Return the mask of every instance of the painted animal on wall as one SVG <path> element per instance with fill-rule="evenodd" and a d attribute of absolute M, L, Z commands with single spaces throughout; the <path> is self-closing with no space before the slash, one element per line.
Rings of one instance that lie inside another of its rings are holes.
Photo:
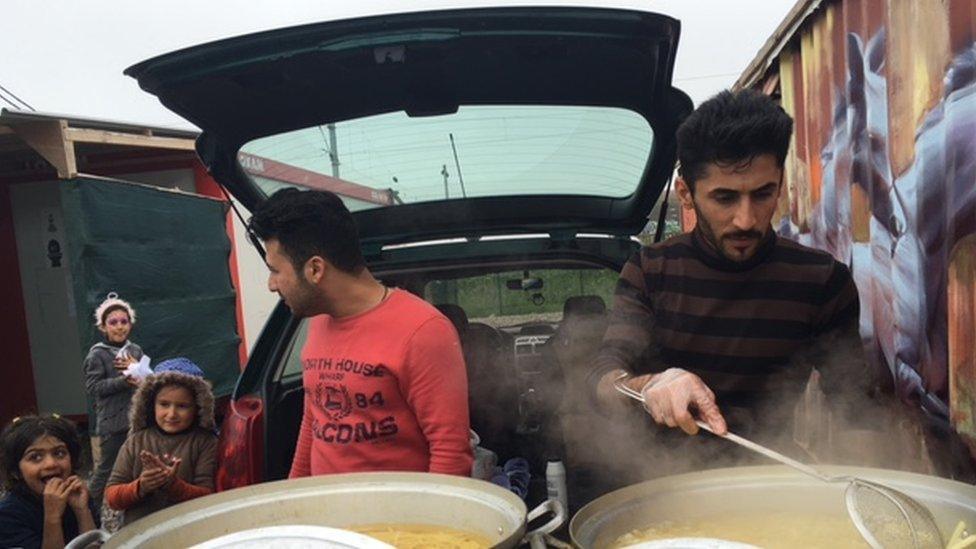
<path fill-rule="evenodd" d="M 950 376 L 958 361 L 950 369 L 948 328 L 951 317 L 972 319 L 972 311 L 951 311 L 947 289 L 951 266 L 965 244 L 967 236 L 976 234 L 976 43 L 954 51 L 942 74 L 941 93 L 920 119 L 914 134 L 914 150 L 900 152 L 891 137 L 893 71 L 887 49 L 905 36 L 891 36 L 883 24 L 865 40 L 858 31 L 842 33 L 843 42 L 821 43 L 822 49 L 844 48 L 844 55 L 819 74 L 801 73 L 801 78 L 782 78 L 784 105 L 794 116 L 822 116 L 823 124 L 806 126 L 820 131 L 819 140 L 806 136 L 807 143 L 823 143 L 823 147 L 794 147 L 787 165 L 787 178 L 798 182 L 789 186 L 790 207 L 777 226 L 780 234 L 825 250 L 852 266 L 862 300 L 862 333 L 873 360 L 883 361 L 894 374 L 901 397 L 920 405 L 931 415 L 952 419 L 957 429 L 971 441 L 976 441 L 972 417 L 976 399 L 976 381 L 971 374 Z M 817 85 L 806 75 L 832 79 L 828 113 L 812 112 L 818 105 L 809 100 L 811 92 L 800 87 Z M 896 170 L 892 150 L 912 161 Z M 974 337 L 956 337 L 953 344 L 971 347 Z M 955 356 L 973 357 L 972 348 L 954 348 Z M 781 73 L 793 67 L 788 63 L 779 65 Z M 961 331 L 976 331 L 974 326 L 960 326 Z M 845 71 L 842 75 L 823 74 L 829 71 Z M 830 56 L 831 51 L 809 52 Z M 972 286 L 976 280 L 962 281 Z"/>

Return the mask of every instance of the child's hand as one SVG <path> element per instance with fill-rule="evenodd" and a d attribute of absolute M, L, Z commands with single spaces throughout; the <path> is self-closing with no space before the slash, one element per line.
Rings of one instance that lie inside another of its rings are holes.
<path fill-rule="evenodd" d="M 130 356 L 126 355 L 127 356 L 116 356 L 113 361 L 113 365 L 118 371 L 123 371 L 129 367 L 129 365 L 139 361 Z"/>
<path fill-rule="evenodd" d="M 139 381 L 139 380 L 131 376 L 127 375 L 123 375 L 124 378 L 129 385 L 133 387 L 138 387 L 140 382 Z"/>
<path fill-rule="evenodd" d="M 181 463 L 181 459 L 176 457 L 171 456 L 166 453 L 161 461 L 169 464 L 163 469 L 167 472 L 168 482 L 172 481 L 176 478 L 177 472 Z"/>
<path fill-rule="evenodd" d="M 147 450 L 142 450 L 139 454 L 140 460 L 144 468 L 151 469 L 164 469 L 168 466 L 168 462 L 163 460 L 157 455 Z"/>
<path fill-rule="evenodd" d="M 68 485 L 70 492 L 68 493 L 67 504 L 74 510 L 80 510 L 87 509 L 90 495 L 88 488 L 85 482 L 77 476 L 71 476 L 65 481 Z"/>
<path fill-rule="evenodd" d="M 44 511 L 45 519 L 55 519 L 59 522 L 63 514 L 68 501 L 71 485 L 69 481 L 58 478 L 53 478 L 45 484 L 43 493 Z"/>
<path fill-rule="evenodd" d="M 143 470 L 139 477 L 139 488 L 140 496 L 145 496 L 155 491 L 164 485 L 168 479 L 165 471 L 157 468 L 152 468 Z"/>
<path fill-rule="evenodd" d="M 161 457 L 144 450 L 140 455 L 145 467 L 159 469 L 165 472 L 167 477 L 167 483 L 175 478 L 182 459 L 166 454 Z"/>

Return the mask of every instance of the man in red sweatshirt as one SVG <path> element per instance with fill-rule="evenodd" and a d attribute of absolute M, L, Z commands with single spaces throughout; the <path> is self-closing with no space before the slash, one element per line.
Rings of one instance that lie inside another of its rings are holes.
<path fill-rule="evenodd" d="M 357 227 L 348 209 L 334 193 L 286 189 L 277 192 L 257 208 L 248 226 L 265 243 L 270 291 L 277 292 L 296 317 L 309 319 L 308 339 L 301 353 L 303 369 L 304 413 L 289 478 L 332 473 L 397 470 L 431 472 L 469 476 L 472 466 L 466 372 L 458 336 L 452 324 L 433 306 L 406 291 L 384 286 L 367 269 L 360 250 Z"/>

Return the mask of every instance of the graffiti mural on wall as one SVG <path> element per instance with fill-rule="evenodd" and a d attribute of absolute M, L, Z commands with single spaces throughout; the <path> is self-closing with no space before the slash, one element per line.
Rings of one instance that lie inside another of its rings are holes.
<path fill-rule="evenodd" d="M 972 304 L 965 299 L 948 300 L 949 273 L 955 263 L 973 255 L 971 234 L 976 233 L 976 46 L 971 39 L 947 54 L 937 73 L 938 82 L 921 82 L 937 92 L 917 93 L 919 70 L 906 78 L 907 56 L 899 41 L 909 40 L 894 9 L 861 9 L 857 1 L 833 6 L 801 39 L 801 46 L 780 56 L 780 80 L 784 106 L 797 120 L 797 134 L 787 165 L 789 186 L 778 233 L 825 250 L 851 265 L 862 297 L 862 332 L 874 360 L 883 361 L 894 373 L 902 397 L 922 404 L 930 413 L 951 418 L 959 431 L 975 442 L 976 370 L 972 362 Z M 906 103 L 920 107 L 911 136 L 903 134 L 910 113 L 900 111 Z M 965 337 L 953 337 L 950 350 L 949 326 Z M 976 284 L 973 279 L 957 281 L 964 288 Z"/>

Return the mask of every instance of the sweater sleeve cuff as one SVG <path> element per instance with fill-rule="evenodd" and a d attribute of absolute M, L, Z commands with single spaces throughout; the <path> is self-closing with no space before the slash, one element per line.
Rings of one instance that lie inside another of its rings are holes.
<path fill-rule="evenodd" d="M 115 510 L 124 510 L 134 505 L 140 501 L 138 492 L 139 484 L 139 480 L 137 479 L 125 484 L 119 484 L 108 486 L 105 491 L 105 498 L 109 507 Z"/>
<path fill-rule="evenodd" d="M 173 499 L 181 502 L 211 494 L 214 491 L 205 487 L 194 485 L 176 477 L 170 484 L 167 490 L 168 495 Z"/>
<path fill-rule="evenodd" d="M 599 409 L 602 404 L 599 399 L 598 392 L 599 385 L 605 375 L 616 370 L 630 371 L 624 365 L 613 361 L 601 360 L 594 369 L 589 372 L 585 379 L 585 390 L 589 403 Z"/>

